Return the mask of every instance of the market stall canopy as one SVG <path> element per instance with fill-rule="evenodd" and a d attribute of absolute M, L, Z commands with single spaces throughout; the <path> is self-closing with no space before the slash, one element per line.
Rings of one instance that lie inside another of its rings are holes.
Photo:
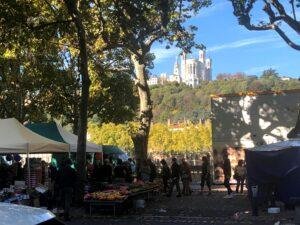
<path fill-rule="evenodd" d="M 286 149 L 296 147 L 296 148 L 300 146 L 300 139 L 290 139 L 292 140 L 288 140 L 279 142 L 266 145 L 262 145 L 248 150 L 252 151 L 256 151 L 260 152 L 265 151 L 277 151 Z"/>
<path fill-rule="evenodd" d="M 52 140 L 69 144 L 70 146 L 70 151 L 72 152 L 76 152 L 77 150 L 77 141 L 78 137 L 75 135 L 67 131 L 61 126 L 58 124 L 54 122 L 49 122 L 51 123 L 34 123 L 28 124 L 25 126 L 34 132 Z M 86 147 L 86 152 L 92 153 L 101 152 L 102 152 L 102 146 L 89 142 L 87 142 Z"/>
<path fill-rule="evenodd" d="M 246 162 L 248 182 L 249 186 L 256 185 L 265 189 L 273 186 L 278 199 L 286 203 L 290 203 L 292 197 L 300 197 L 300 139 L 292 139 L 289 140 L 267 145 L 259 146 L 258 147 L 246 150 Z M 263 191 L 261 191 L 262 197 L 265 197 Z"/>
<path fill-rule="evenodd" d="M 116 146 L 112 145 L 103 145 L 103 154 L 106 155 L 113 156 L 113 157 L 121 159 L 123 161 L 127 161 L 129 157 L 128 156 L 122 149 Z"/>
<path fill-rule="evenodd" d="M 68 144 L 55 141 L 49 139 L 35 133 L 25 127 L 19 122 L 14 118 L 8 119 L 0 119 L 0 153 L 47 153 L 64 152 L 68 152 L 69 146 Z"/>
<path fill-rule="evenodd" d="M 113 145 L 103 145 L 103 153 L 107 155 L 111 155 L 114 154 L 116 155 L 127 154 L 118 147 Z"/>

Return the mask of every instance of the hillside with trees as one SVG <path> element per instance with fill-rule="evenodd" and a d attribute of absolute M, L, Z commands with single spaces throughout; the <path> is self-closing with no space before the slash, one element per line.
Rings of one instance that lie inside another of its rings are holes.
<path fill-rule="evenodd" d="M 259 78 L 255 76 L 248 76 L 242 73 L 232 74 L 219 74 L 216 80 L 208 82 L 203 82 L 198 88 L 192 88 L 184 84 L 172 83 L 161 85 L 152 86 L 151 91 L 153 103 L 153 118 L 154 122 L 167 122 L 169 118 L 172 123 L 187 121 L 187 120 L 195 123 L 208 118 L 210 114 L 210 96 L 213 95 L 233 93 L 241 93 L 267 91 L 274 91 L 296 89 L 300 89 L 300 81 L 297 79 L 282 79 L 276 71 L 272 69 L 270 69 L 263 72 L 263 73 Z"/>

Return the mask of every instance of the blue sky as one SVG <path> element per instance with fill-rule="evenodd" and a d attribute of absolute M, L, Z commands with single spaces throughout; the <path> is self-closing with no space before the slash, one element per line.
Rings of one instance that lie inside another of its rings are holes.
<path fill-rule="evenodd" d="M 297 78 L 300 77 L 300 52 L 290 48 L 274 31 L 249 31 L 242 26 L 238 25 L 237 19 L 232 12 L 233 11 L 231 3 L 226 0 L 214 0 L 214 3 L 208 8 L 202 9 L 200 13 L 189 20 L 189 23 L 198 27 L 196 38 L 197 43 L 203 43 L 207 48 L 207 54 L 212 59 L 213 79 L 220 73 L 228 73 L 243 72 L 250 75 L 261 75 L 262 71 L 269 68 L 275 69 L 283 76 L 288 76 Z M 155 75 L 162 73 L 172 74 L 175 59 L 180 50 L 175 48 L 165 49 L 164 46 L 157 43 L 152 47 L 152 51 L 155 55 L 154 68 L 150 72 Z M 256 15 L 265 16 L 260 12 L 259 8 L 255 8 Z M 291 31 L 287 31 L 296 38 L 292 40 L 299 40 L 299 35 L 295 35 Z M 192 54 L 197 57 L 196 49 Z"/>

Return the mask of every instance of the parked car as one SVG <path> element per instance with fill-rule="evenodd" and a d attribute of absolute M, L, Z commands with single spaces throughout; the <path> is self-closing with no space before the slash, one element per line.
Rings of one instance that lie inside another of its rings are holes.
<path fill-rule="evenodd" d="M 20 205 L 5 203 L 0 203 L 0 225 L 7 225 L 11 224 L 18 225 L 64 225 L 64 223 L 63 223 L 56 218 L 54 214 L 47 210 L 43 209 Z"/>

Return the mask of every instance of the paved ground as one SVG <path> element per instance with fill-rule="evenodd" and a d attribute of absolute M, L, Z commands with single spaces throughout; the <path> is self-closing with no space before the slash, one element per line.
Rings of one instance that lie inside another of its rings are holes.
<path fill-rule="evenodd" d="M 223 198 L 226 193 L 223 189 L 214 189 L 212 196 L 202 195 L 204 196 L 199 195 L 198 190 L 195 189 L 192 195 L 179 198 L 173 196 L 170 198 L 163 196 L 151 201 L 147 202 L 146 208 L 142 211 L 131 211 L 127 214 L 123 215 L 119 215 L 115 217 L 108 215 L 95 214 L 91 217 L 87 215 L 82 216 L 82 211 L 77 213 L 70 223 L 66 223 L 69 225 L 148 225 L 189 225 L 204 224 L 223 225 L 227 224 L 232 225 L 244 224 L 267 225 L 273 225 L 276 221 L 281 221 L 281 224 L 292 224 L 293 212 L 284 212 L 278 215 L 270 215 L 262 211 L 258 217 L 252 217 L 251 215 L 249 202 L 245 194 L 243 195 L 237 195 L 230 199 Z"/>

